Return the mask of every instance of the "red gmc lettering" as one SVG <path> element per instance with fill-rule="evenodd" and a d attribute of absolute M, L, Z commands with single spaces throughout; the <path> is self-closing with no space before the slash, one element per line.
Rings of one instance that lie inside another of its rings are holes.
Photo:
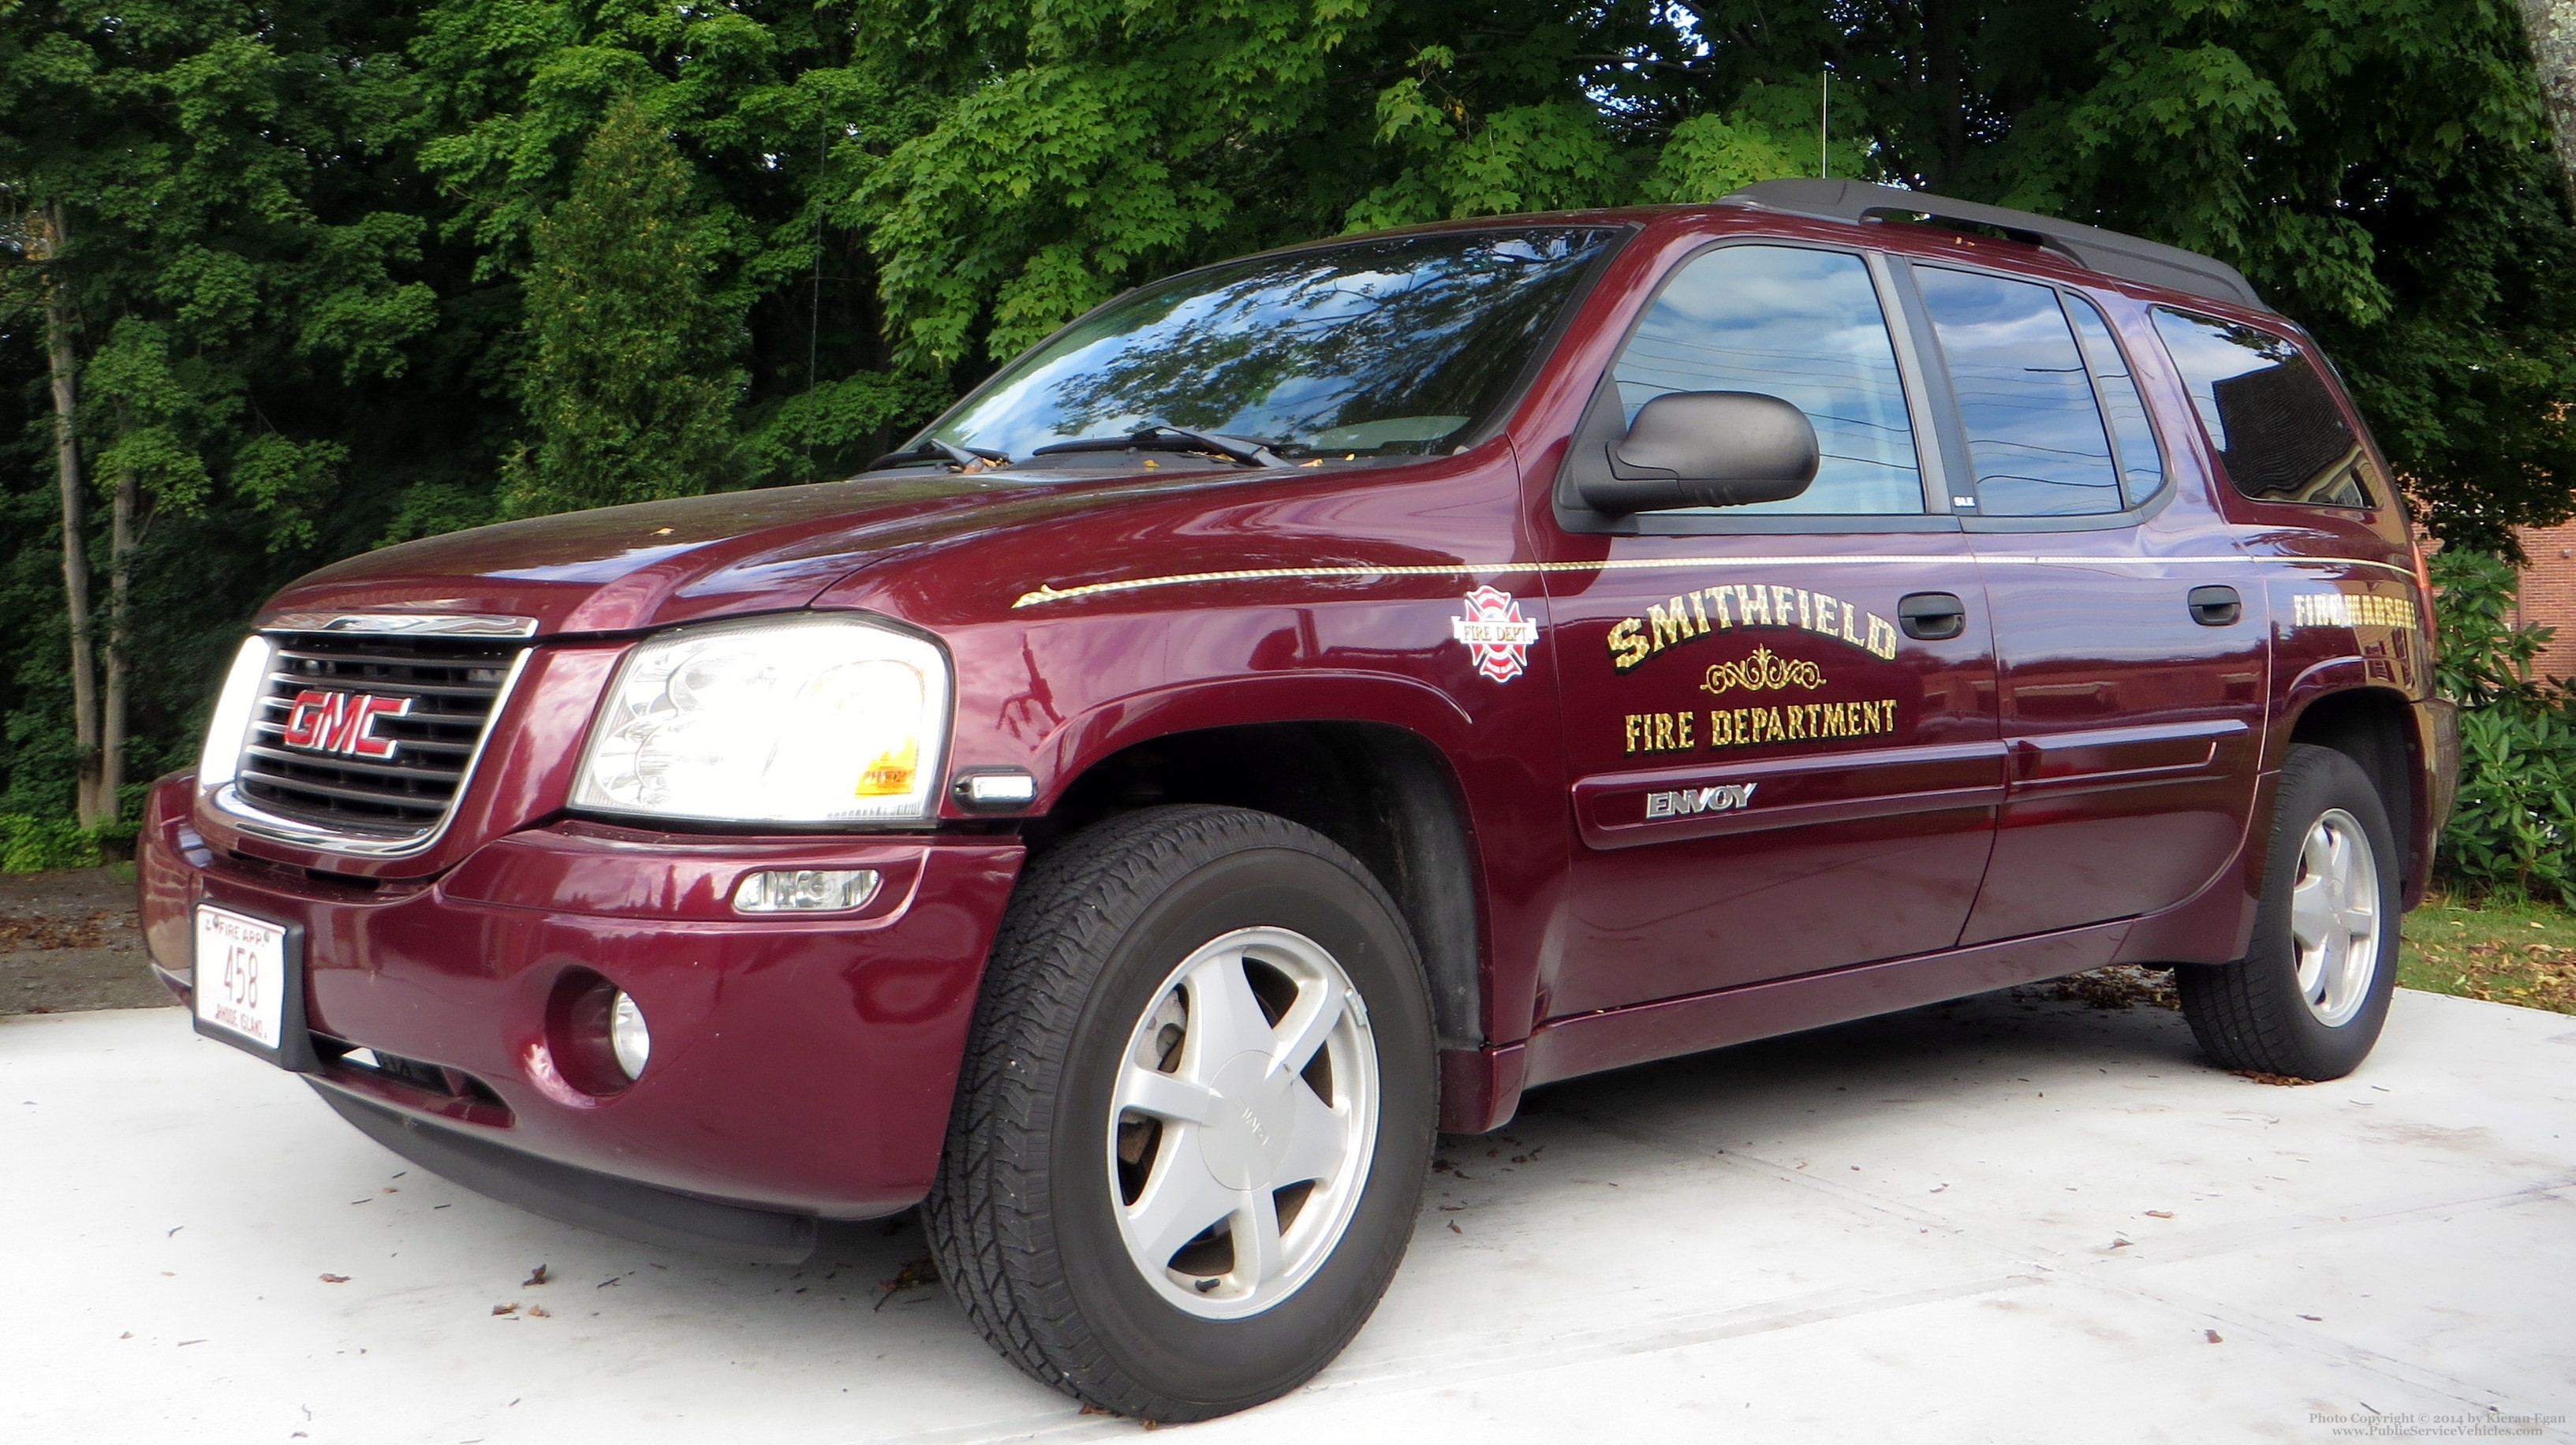
<path fill-rule="evenodd" d="M 372 723 L 379 716 L 407 716 L 413 699 L 309 690 L 296 695 L 282 739 L 290 747 L 379 758 L 394 756 L 398 740 L 374 736 Z"/>

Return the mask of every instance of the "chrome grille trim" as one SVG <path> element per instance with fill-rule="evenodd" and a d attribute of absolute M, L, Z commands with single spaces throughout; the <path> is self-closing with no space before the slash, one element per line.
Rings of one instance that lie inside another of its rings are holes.
<path fill-rule="evenodd" d="M 273 688 L 282 676 L 273 672 L 239 756 L 243 771 L 207 795 L 207 801 L 244 832 L 298 846 L 368 858 L 401 858 L 428 851 L 444 836 L 495 732 L 495 724 L 509 704 L 535 649 L 522 647 L 513 652 L 472 744 L 403 738 L 404 747 L 431 749 L 445 755 L 465 753 L 450 793 L 429 825 L 406 830 L 356 831 L 282 813 L 243 791 L 243 782 L 262 780 L 247 770 L 262 754 L 302 762 L 302 757 L 266 747 L 267 737 L 283 727 L 270 716 Z M 338 759 L 328 765 L 336 767 L 356 760 Z M 371 770 L 388 765 L 369 764 Z"/>
<path fill-rule="evenodd" d="M 499 614 L 369 613 L 294 612 L 277 615 L 262 622 L 257 629 L 263 633 L 316 633 L 523 638 L 535 635 L 537 619 Z"/>

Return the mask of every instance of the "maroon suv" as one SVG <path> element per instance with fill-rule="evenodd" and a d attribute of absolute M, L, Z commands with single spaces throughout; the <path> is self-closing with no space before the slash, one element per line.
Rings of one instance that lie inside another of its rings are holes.
<path fill-rule="evenodd" d="M 2427 585 L 2393 481 L 2322 355 L 2230 268 L 2192 253 L 2036 216 L 1844 182 L 1776 181 L 1707 205 L 1480 221 L 1318 243 L 1205 268 L 1129 292 L 1022 356 L 901 450 L 850 481 L 560 515 L 407 544 L 318 571 L 272 601 L 231 668 L 198 769 L 155 784 L 140 865 L 151 951 L 204 1030 L 302 1075 L 355 1126 L 431 1170 L 559 1219 L 755 1259 L 803 1258 L 817 1222 L 923 1207 L 943 1276 L 994 1346 L 1037 1378 L 1124 1415 L 1189 1420 L 1267 1400 L 1321 1369 L 1367 1317 L 1407 1246 L 1435 1133 L 1497 1128 L 1529 1085 L 2122 962 L 2174 967 L 2193 1030 L 2219 1064 L 2324 1079 L 2361 1063 L 2389 1006 L 2400 912 L 2420 896 L 2454 773 L 2451 715 L 2432 689 Z"/>

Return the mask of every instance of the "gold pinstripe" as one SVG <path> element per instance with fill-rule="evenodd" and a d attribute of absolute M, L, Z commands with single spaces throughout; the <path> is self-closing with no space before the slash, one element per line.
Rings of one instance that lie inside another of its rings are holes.
<path fill-rule="evenodd" d="M 1049 583 L 1016 598 L 1013 609 L 1097 595 L 1179 585 L 1250 580 L 1431 575 L 1498 575 L 1700 567 L 1769 568 L 1863 564 L 1954 563 L 1970 559 L 1981 565 L 2135 566 L 2180 564 L 2295 565 L 2379 568 L 2413 579 L 2413 569 L 2395 564 L 2354 559 L 2228 554 L 2113 558 L 2109 557 L 1958 553 L 1954 554 L 1867 554 L 1610 559 L 1585 562 L 1512 562 L 1409 565 L 1262 568 L 1164 575 L 1059 588 Z"/>

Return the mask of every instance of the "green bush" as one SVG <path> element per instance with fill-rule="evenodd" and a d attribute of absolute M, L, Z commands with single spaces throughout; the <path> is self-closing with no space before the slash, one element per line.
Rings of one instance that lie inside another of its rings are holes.
<path fill-rule="evenodd" d="M 2517 626 L 2508 617 L 2520 578 L 2503 558 L 2452 548 L 2432 559 L 2441 634 L 2435 672 L 2441 690 L 2460 704 L 2461 766 L 2458 800 L 2440 843 L 2445 873 L 2470 887 L 2532 897 L 2554 896 L 2576 908 L 2576 775 L 2576 698 L 2564 680 L 2531 677 L 2532 658 L 2553 634 L 2549 627 Z"/>
<path fill-rule="evenodd" d="M 100 833 L 108 830 L 87 830 L 69 817 L 40 818 L 22 814 L 0 814 L 0 872 L 22 872 L 98 866 L 105 861 Z"/>

